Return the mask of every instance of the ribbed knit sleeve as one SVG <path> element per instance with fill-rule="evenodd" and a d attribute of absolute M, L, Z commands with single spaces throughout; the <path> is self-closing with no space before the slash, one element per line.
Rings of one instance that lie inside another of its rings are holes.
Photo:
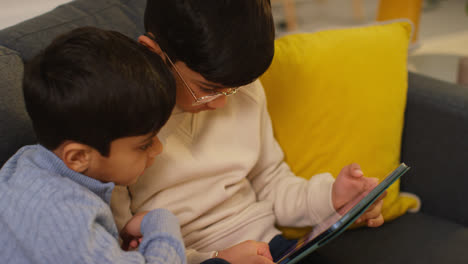
<path fill-rule="evenodd" d="M 174 215 L 167 210 L 163 209 L 156 209 L 145 215 L 141 224 L 141 231 L 143 235 L 143 239 L 140 245 L 139 250 L 144 256 L 148 263 L 186 263 L 185 256 L 185 248 L 182 242 L 182 237 L 180 232 L 179 221 Z"/>
<path fill-rule="evenodd" d="M 1 263 L 45 263 L 49 264 L 64 263 L 185 263 L 184 247 L 178 227 L 177 220 L 168 210 L 157 210 L 150 212 L 143 222 L 143 250 L 127 252 L 121 249 L 117 239 L 118 234 L 109 205 L 106 199 L 113 185 L 93 181 L 79 180 L 79 175 L 67 176 L 57 174 L 54 168 L 59 168 L 59 164 L 49 164 L 48 169 L 36 166 L 38 161 L 51 159 L 37 159 L 37 152 L 25 160 L 23 154 L 10 160 L 0 172 L 0 254 L 2 258 Z"/>

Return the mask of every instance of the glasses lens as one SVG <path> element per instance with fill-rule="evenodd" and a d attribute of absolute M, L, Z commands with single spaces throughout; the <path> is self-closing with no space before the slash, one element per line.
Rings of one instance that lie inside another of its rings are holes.
<path fill-rule="evenodd" d="M 209 95 L 198 98 L 196 102 L 194 102 L 194 106 L 196 103 L 196 105 L 203 104 L 210 102 L 218 98 L 224 94 L 215 94 L 213 95 Z"/>

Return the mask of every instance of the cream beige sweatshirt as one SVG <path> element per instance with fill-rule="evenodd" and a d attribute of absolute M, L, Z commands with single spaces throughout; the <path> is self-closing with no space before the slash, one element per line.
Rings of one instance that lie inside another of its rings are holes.
<path fill-rule="evenodd" d="M 226 248 L 246 240 L 254 240 L 268 242 L 280 232 L 274 225 L 298 227 L 314 225 L 334 212 L 331 197 L 333 178 L 329 173 L 316 175 L 309 181 L 294 175 L 287 164 L 283 161 L 283 153 L 273 134 L 271 121 L 267 111 L 264 91 L 258 80 L 251 84 L 241 88 L 237 94 L 228 98 L 228 102 L 225 107 L 214 111 L 205 111 L 195 114 L 183 112 L 176 108 L 166 126 L 160 131 L 159 135 L 164 145 L 163 153 L 157 157 L 154 163 L 136 183 L 128 188 L 115 188 L 111 203 L 119 231 L 130 218 L 132 213 L 159 208 L 167 208 L 178 217 L 187 252 L 188 263 L 199 263 L 211 256 L 213 251 Z"/>

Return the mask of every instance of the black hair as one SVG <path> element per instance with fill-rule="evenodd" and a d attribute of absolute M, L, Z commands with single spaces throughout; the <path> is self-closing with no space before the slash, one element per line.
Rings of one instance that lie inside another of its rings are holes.
<path fill-rule="evenodd" d="M 109 155 L 111 142 L 119 138 L 144 135 L 152 132 L 156 133 L 167 121 L 175 104 L 175 82 L 170 71 L 158 55 L 153 53 L 135 41 L 117 32 L 90 27 L 83 27 L 64 34 L 56 38 L 48 47 L 26 63 L 23 81 L 23 90 L 26 107 L 39 143 L 51 150 L 55 149 L 66 140 L 76 141 L 93 147 L 105 156 Z"/>
<path fill-rule="evenodd" d="M 174 62 L 179 60 L 184 62 L 190 69 L 201 74 L 207 80 L 228 87 L 235 87 L 244 85 L 253 81 L 265 72 L 273 60 L 275 31 L 271 10 L 270 0 L 147 0 L 144 18 L 145 30 L 153 34 L 160 47 Z"/>

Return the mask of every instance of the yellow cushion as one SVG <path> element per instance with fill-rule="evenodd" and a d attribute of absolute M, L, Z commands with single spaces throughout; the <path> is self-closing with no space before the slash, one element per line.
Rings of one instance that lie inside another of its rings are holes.
<path fill-rule="evenodd" d="M 411 24 L 402 21 L 369 26 L 290 35 L 278 39 L 275 44 L 276 52 L 271 66 L 261 78 L 267 96 L 268 108 L 272 119 L 275 136 L 285 153 L 285 159 L 295 173 L 301 177 L 308 178 L 318 173 L 329 172 L 336 176 L 344 166 L 354 162 L 360 164 L 366 176 L 371 177 L 383 178 L 392 170 L 397 167 L 400 161 L 400 150 L 407 90 L 407 54 L 411 31 Z M 389 221 L 405 213 L 408 209 L 419 207 L 418 201 L 414 198 L 399 194 L 399 180 L 389 188 L 387 196 L 384 200 L 383 211 L 384 218 Z M 287 237 L 295 237 L 304 234 L 305 230 L 283 229 Z"/>

